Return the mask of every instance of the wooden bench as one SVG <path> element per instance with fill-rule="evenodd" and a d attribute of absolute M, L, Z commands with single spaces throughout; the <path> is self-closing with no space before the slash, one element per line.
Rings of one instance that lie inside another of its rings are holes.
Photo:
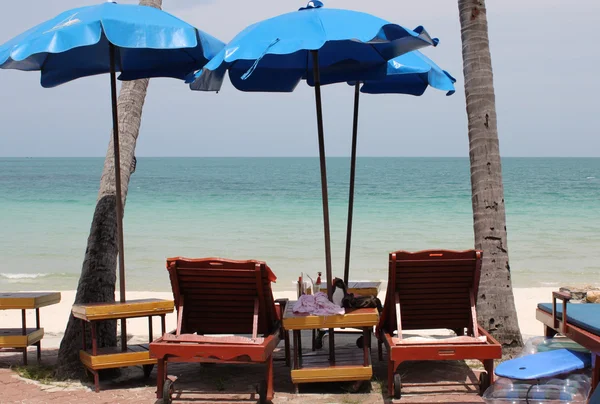
<path fill-rule="evenodd" d="M 80 319 L 82 323 L 82 349 L 80 353 L 80 359 L 86 368 L 94 376 L 95 392 L 99 392 L 99 379 L 98 370 L 134 366 L 143 366 L 145 376 L 148 377 L 153 367 L 157 362 L 156 358 L 151 358 L 147 344 L 135 345 L 127 345 L 119 347 L 98 348 L 96 328 L 98 321 L 119 319 L 123 321 L 130 318 L 148 317 L 149 343 L 153 341 L 153 328 L 152 319 L 155 315 L 160 317 L 162 334 L 166 333 L 165 315 L 174 311 L 174 304 L 172 300 L 152 299 L 144 299 L 140 300 L 132 300 L 121 303 L 95 303 L 72 306 L 73 317 Z M 91 347 L 88 348 L 85 329 L 88 322 L 91 327 Z"/>
<path fill-rule="evenodd" d="M 39 308 L 59 303 L 62 295 L 58 292 L 26 292 L 24 293 L 0 293 L 0 310 L 22 310 L 22 319 L 20 328 L 0 328 L 0 350 L 4 352 L 9 351 L 19 351 L 23 352 L 23 363 L 27 366 L 27 350 L 28 346 L 37 346 L 37 358 L 39 363 L 41 356 L 41 341 L 44 335 L 44 330 L 40 325 L 40 315 Z M 36 328 L 27 328 L 26 319 L 26 310 L 35 309 L 36 315 Z"/>

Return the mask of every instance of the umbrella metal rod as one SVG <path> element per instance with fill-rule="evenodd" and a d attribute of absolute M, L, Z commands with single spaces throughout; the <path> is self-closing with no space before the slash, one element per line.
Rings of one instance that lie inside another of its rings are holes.
<path fill-rule="evenodd" d="M 357 139 L 360 87 L 360 82 L 357 81 L 355 85 L 354 111 L 353 122 L 352 144 L 349 191 L 349 199 L 347 224 L 346 247 L 344 273 L 344 281 L 346 285 L 348 285 L 349 279 L 349 272 L 351 248 L 352 225 L 353 217 L 354 193 L 356 162 Z"/>
<path fill-rule="evenodd" d="M 119 129 L 118 124 L 117 95 L 115 58 L 115 48 L 113 44 L 109 42 L 110 64 L 111 96 L 112 102 L 113 134 L 114 159 L 115 173 L 116 203 L 117 232 L 118 244 L 119 272 L 119 280 L 120 302 L 123 303 L 126 301 L 125 290 L 125 280 L 124 276 L 125 272 L 123 229 L 123 223 L 122 218 L 123 214 L 121 182 L 120 157 Z M 121 344 L 122 350 L 126 351 L 126 344 L 127 340 L 126 329 L 126 320 L 121 318 Z"/>
<path fill-rule="evenodd" d="M 329 216 L 327 178 L 326 169 L 326 161 L 322 109 L 319 66 L 318 51 L 311 51 L 313 58 L 313 69 L 316 107 L 318 130 L 318 134 L 322 195 L 324 226 L 325 254 L 326 262 L 327 292 L 329 300 L 332 300 L 333 288 L 332 279 L 333 281 L 331 258 L 330 229 Z M 329 329 L 329 354 L 331 362 L 335 362 L 334 341 L 334 334 L 333 329 Z"/>

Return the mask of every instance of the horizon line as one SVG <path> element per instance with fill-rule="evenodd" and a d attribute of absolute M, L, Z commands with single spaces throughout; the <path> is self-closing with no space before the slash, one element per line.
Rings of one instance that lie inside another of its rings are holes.
<path fill-rule="evenodd" d="M 134 156 L 137 158 L 258 158 L 319 158 L 319 156 L 235 156 L 170 156 L 148 155 Z M 79 158 L 106 158 L 106 156 L 0 156 L 3 159 L 43 159 L 41 158 L 49 159 L 58 158 L 56 159 Z M 368 155 L 363 155 L 356 158 L 462 158 L 469 159 L 469 156 L 390 156 Z M 552 156 L 501 156 L 501 158 L 600 158 L 600 156 Z M 344 158 L 349 159 L 351 156 L 337 155 L 332 155 L 325 158 Z"/>

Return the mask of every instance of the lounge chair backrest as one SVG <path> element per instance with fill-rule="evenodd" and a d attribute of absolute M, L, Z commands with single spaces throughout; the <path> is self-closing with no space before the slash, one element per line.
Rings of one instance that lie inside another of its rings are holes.
<path fill-rule="evenodd" d="M 277 317 L 271 287 L 271 278 L 272 274 L 264 262 L 258 261 L 239 261 L 214 258 L 191 259 L 179 257 L 167 259 L 167 266 L 170 276 L 176 309 L 183 303 L 183 311 L 180 333 L 217 334 L 253 334 L 255 302 L 258 302 L 258 334 L 269 334 L 276 329 Z"/>
<path fill-rule="evenodd" d="M 384 314 L 379 328 L 392 332 L 398 330 L 398 317 L 401 323 L 400 330 L 431 329 L 445 328 L 454 330 L 466 328 L 472 333 L 477 333 L 475 306 L 480 273 L 482 252 L 475 250 L 462 251 L 428 250 L 413 253 L 404 251 L 391 252 L 389 258 L 389 277 Z"/>

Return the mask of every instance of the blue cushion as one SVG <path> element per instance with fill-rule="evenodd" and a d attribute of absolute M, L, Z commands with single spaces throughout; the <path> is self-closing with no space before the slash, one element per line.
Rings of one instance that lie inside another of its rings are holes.
<path fill-rule="evenodd" d="M 594 334 L 600 336 L 600 304 L 592 304 L 594 303 L 583 304 L 567 303 L 567 317 L 568 323 L 574 325 Z M 552 303 L 543 303 L 538 304 L 538 308 L 548 313 L 552 313 Z M 562 303 L 557 301 L 557 317 L 562 320 Z"/>

